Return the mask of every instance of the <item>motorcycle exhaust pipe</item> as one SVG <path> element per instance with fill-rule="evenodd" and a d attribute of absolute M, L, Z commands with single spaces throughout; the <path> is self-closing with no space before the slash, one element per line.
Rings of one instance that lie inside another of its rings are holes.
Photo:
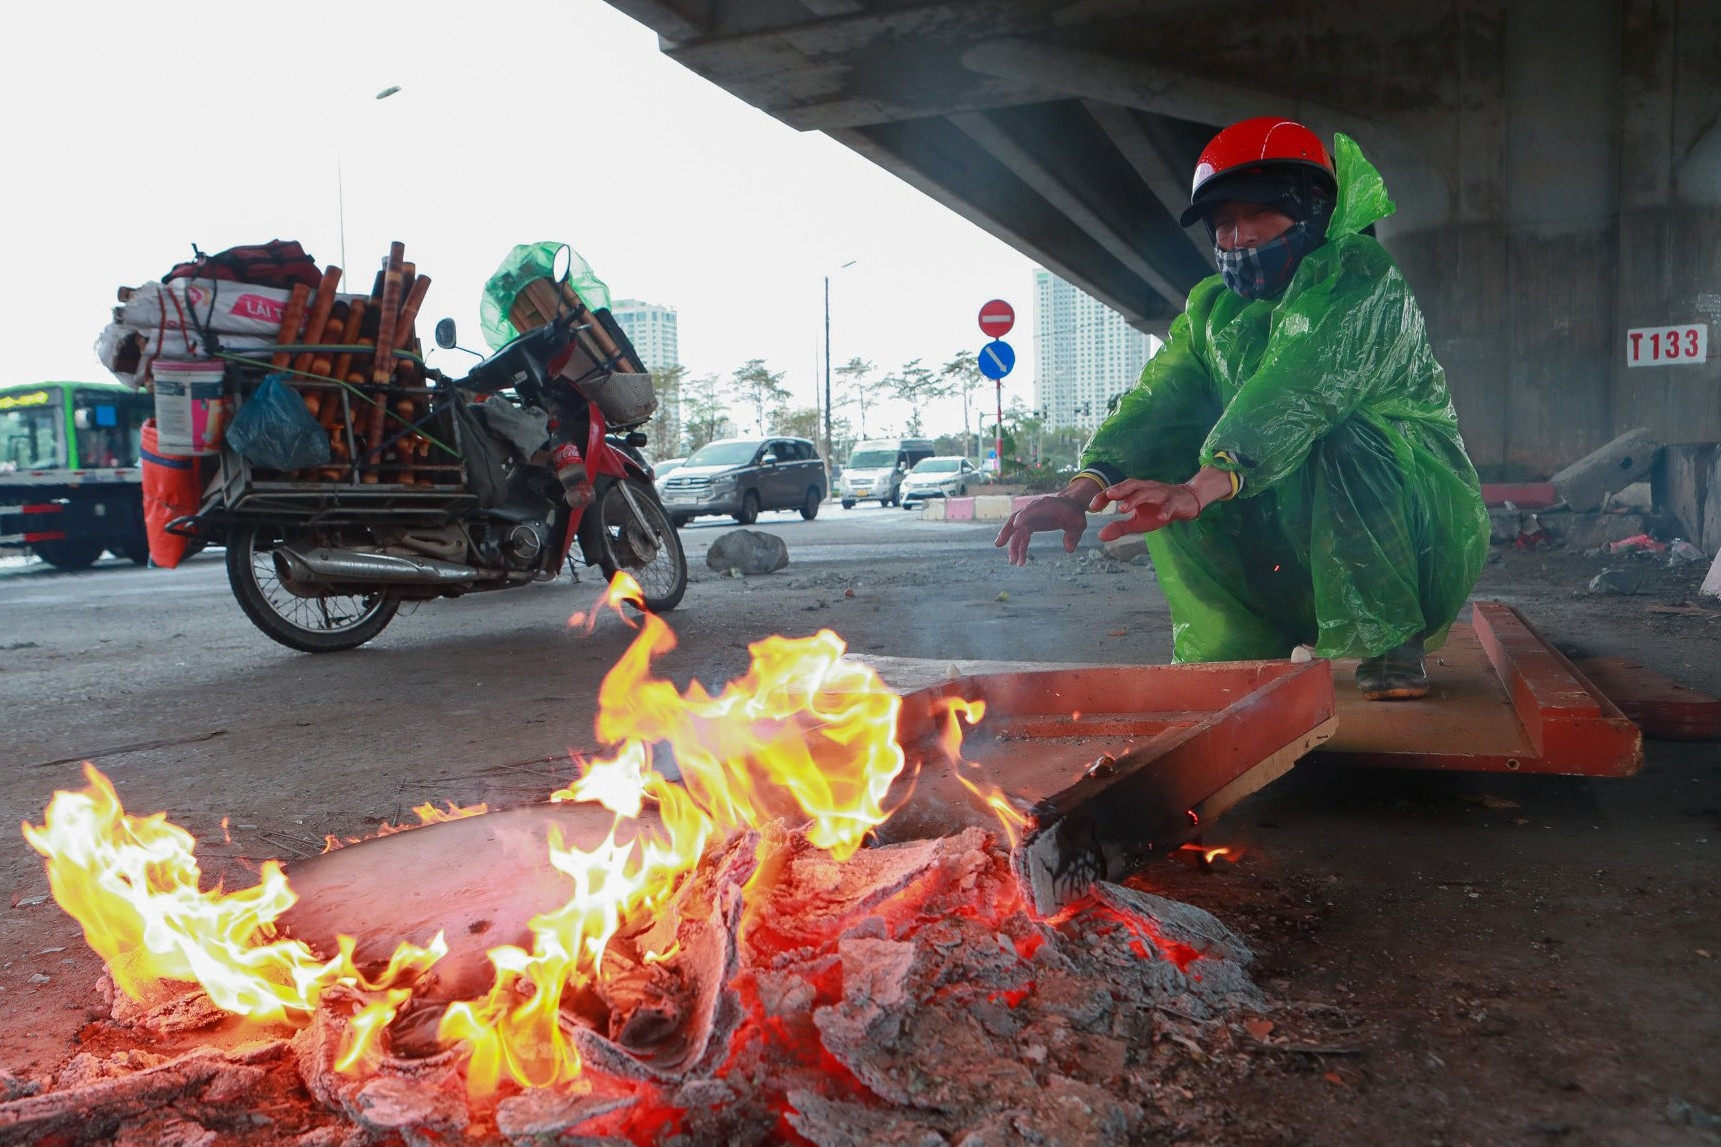
<path fill-rule="evenodd" d="M 277 546 L 272 552 L 277 571 L 283 580 L 305 583 L 336 583 L 340 582 L 428 584 L 462 582 L 481 580 L 494 575 L 469 566 L 427 558 L 331 549 L 298 550 L 285 546 Z"/>

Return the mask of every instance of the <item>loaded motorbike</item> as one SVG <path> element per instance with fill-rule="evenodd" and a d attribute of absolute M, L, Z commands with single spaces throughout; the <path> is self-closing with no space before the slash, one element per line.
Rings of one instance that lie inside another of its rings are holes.
<path fill-rule="evenodd" d="M 332 652 L 358 647 L 382 632 L 404 604 L 524 586 L 556 579 L 577 545 L 584 562 L 610 578 L 625 570 L 640 584 L 646 609 L 667 612 L 680 602 L 687 584 L 686 556 L 639 449 L 647 440 L 639 430 L 655 409 L 650 379 L 608 311 L 591 311 L 576 303 L 510 341 L 457 379 L 422 364 L 424 415 L 399 437 L 436 443 L 446 476 L 421 462 L 414 485 L 352 472 L 268 474 L 224 444 L 217 475 L 197 513 L 168 527 L 182 536 L 224 540 L 230 587 L 247 618 L 276 642 L 303 652 Z M 435 329 L 439 347 L 456 348 L 455 324 L 446 318 Z"/>

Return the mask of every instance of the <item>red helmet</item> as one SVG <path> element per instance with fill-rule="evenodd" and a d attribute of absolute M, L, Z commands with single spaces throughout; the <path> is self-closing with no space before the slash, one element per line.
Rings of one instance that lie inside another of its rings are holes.
<path fill-rule="evenodd" d="M 1303 125 L 1281 117 L 1263 116 L 1239 122 L 1222 130 L 1205 147 L 1198 160 L 1192 185 L 1191 204 L 1179 221 L 1185 227 L 1203 217 L 1206 208 L 1215 202 L 1236 201 L 1275 203 L 1289 190 L 1310 184 L 1324 188 L 1328 196 L 1336 193 L 1337 181 L 1333 163 L 1319 136 Z"/>

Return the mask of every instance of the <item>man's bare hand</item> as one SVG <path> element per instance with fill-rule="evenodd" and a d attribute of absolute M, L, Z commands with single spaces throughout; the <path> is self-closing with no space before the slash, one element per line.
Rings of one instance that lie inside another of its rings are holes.
<path fill-rule="evenodd" d="M 1107 541 L 1130 534 L 1153 532 L 1172 522 L 1190 520 L 1198 517 L 1204 507 L 1201 498 L 1186 484 L 1172 484 L 1140 479 L 1127 479 L 1105 489 L 1095 500 L 1096 504 L 1108 501 L 1116 509 L 1131 516 L 1104 525 L 1099 535 L 1100 540 Z"/>
<path fill-rule="evenodd" d="M 1087 525 L 1083 504 L 1087 499 L 1082 496 L 1070 497 L 1067 490 L 1063 493 L 1040 496 L 1009 516 L 995 542 L 995 547 L 1006 547 L 1010 564 L 1021 566 L 1026 564 L 1029 541 L 1034 533 L 1057 530 L 1063 532 L 1066 552 L 1074 552 Z"/>

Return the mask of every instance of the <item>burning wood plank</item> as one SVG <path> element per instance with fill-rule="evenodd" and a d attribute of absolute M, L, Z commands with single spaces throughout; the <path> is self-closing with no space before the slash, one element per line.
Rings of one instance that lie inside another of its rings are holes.
<path fill-rule="evenodd" d="M 446 1001 L 471 998 L 487 991 L 495 974 L 487 952 L 500 944 L 530 945 L 529 919 L 567 903 L 571 886 L 568 877 L 550 863 L 548 843 L 552 828 L 574 847 L 593 848 L 614 826 L 615 815 L 592 803 L 561 803 L 530 806 L 435 824 L 363 842 L 291 864 L 287 873 L 299 901 L 280 918 L 282 931 L 332 955 L 339 934 L 356 937 L 355 960 L 361 967 L 385 965 L 400 940 L 424 943 L 439 932 L 447 939 L 448 951 L 415 986 L 419 999 Z M 649 818 L 634 824 L 652 828 L 658 822 Z M 628 827 L 622 837 L 629 840 L 638 828 Z"/>

